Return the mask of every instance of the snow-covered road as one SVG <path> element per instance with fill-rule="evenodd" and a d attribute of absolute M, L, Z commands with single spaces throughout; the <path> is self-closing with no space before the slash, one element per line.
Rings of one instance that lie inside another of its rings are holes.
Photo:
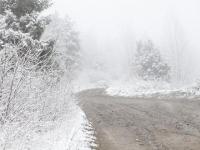
<path fill-rule="evenodd" d="M 95 129 L 97 133 L 97 142 L 100 150 L 170 150 L 200 150 L 200 100 L 174 99 L 144 99 L 142 98 L 138 99 L 134 98 L 114 97 L 105 95 L 104 89 L 95 89 L 93 90 L 87 90 L 79 93 L 77 96 L 80 102 L 80 105 L 85 112 L 88 119 L 92 122 Z"/>

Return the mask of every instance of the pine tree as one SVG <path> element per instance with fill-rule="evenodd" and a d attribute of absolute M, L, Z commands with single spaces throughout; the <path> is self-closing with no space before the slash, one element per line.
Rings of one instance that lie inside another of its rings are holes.
<path fill-rule="evenodd" d="M 19 57 L 23 57 L 25 55 L 29 52 L 29 56 L 31 53 L 35 60 L 30 60 L 33 64 L 38 63 L 39 65 L 37 66 L 41 67 L 41 64 L 47 64 L 46 61 L 48 61 L 50 55 L 52 54 L 53 50 L 53 45 L 51 40 L 45 42 L 41 42 L 40 40 L 41 36 L 43 33 L 45 28 L 50 22 L 50 21 L 49 17 L 41 17 L 39 16 L 42 11 L 46 9 L 50 6 L 50 2 L 47 0 L 2 0 L 0 4 L 0 17 L 1 15 L 0 22 L 0 50 L 2 50 L 9 45 L 10 47 L 14 47 Z"/>
<path fill-rule="evenodd" d="M 39 40 L 40 36 L 41 36 L 46 24 L 49 22 L 48 18 L 39 18 L 40 13 L 44 10 L 48 8 L 51 4 L 50 4 L 49 0 L 2 0 L 0 4 L 0 14 L 5 16 L 6 14 L 7 16 L 6 20 L 7 26 L 7 28 L 11 28 L 16 31 L 20 31 L 19 30 L 24 33 L 29 33 L 33 39 L 35 39 Z"/>
<path fill-rule="evenodd" d="M 138 42 L 135 57 L 135 61 L 136 71 L 139 77 L 140 77 L 145 80 L 163 80 L 168 81 L 170 76 L 169 74 L 170 72 L 170 67 L 164 62 L 158 49 L 155 48 L 152 42 L 153 41 L 147 40 L 149 41 L 142 41 Z"/>

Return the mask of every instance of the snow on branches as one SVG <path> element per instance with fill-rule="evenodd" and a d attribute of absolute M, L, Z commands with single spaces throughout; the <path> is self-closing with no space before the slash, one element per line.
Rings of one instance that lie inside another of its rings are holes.
<path fill-rule="evenodd" d="M 149 41 L 141 41 L 137 43 L 137 47 L 136 51 L 134 65 L 135 63 L 136 68 L 136 72 L 138 75 L 140 77 L 145 80 L 161 80 L 168 81 L 170 77 L 170 67 L 164 62 L 158 49 L 156 49 L 152 42 L 153 41 L 147 40 Z"/>

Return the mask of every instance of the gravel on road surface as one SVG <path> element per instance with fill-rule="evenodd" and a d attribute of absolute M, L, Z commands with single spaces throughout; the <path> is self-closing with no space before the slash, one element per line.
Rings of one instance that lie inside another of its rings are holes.
<path fill-rule="evenodd" d="M 96 89 L 92 90 L 88 90 L 81 92 L 77 94 L 78 100 L 79 98 L 80 105 L 88 118 L 91 121 L 96 132 L 98 147 L 99 150 L 200 150 L 200 100 L 174 99 L 162 99 L 150 98 L 152 99 L 138 98 L 112 97 L 105 94 L 103 89 Z"/>

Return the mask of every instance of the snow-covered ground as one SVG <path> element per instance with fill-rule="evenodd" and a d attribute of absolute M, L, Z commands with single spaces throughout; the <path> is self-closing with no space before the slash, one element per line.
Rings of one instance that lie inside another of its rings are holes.
<path fill-rule="evenodd" d="M 131 80 L 133 81 L 117 81 L 112 84 L 106 89 L 106 93 L 113 96 L 141 96 L 145 94 L 146 95 L 154 93 L 158 91 L 163 91 L 167 92 L 170 88 L 170 86 L 166 83 L 163 84 L 159 83 L 148 82 L 136 80 Z"/>
<path fill-rule="evenodd" d="M 160 97 L 164 97 L 166 98 L 173 97 L 181 98 L 185 97 L 190 98 L 199 97 L 200 93 L 199 92 L 198 86 L 197 84 L 185 86 L 186 87 L 175 87 L 165 82 L 154 82 L 138 80 L 133 80 L 131 81 L 117 81 L 112 83 L 114 84 L 110 84 L 108 88 L 106 88 L 106 94 L 113 96 L 117 96 L 134 97 L 155 97 L 153 96 Z"/>
<path fill-rule="evenodd" d="M 96 146 L 95 142 L 94 131 L 91 125 L 88 121 L 84 113 L 78 106 L 75 101 L 71 101 L 68 106 L 68 112 L 65 117 L 64 116 L 62 120 L 59 120 L 53 128 L 48 130 L 45 132 L 37 132 L 39 133 L 34 132 L 33 131 L 31 135 L 29 131 L 28 134 L 24 136 L 24 138 L 13 140 L 11 144 L 7 145 L 6 150 L 90 150 L 91 148 Z M 6 143 L 5 139 L 1 139 L 1 143 Z M 0 150 L 1 148 L 2 150 L 5 144 L 1 144 Z M 3 134 L 3 131 L 0 132 L 1 133 Z"/>
<path fill-rule="evenodd" d="M 35 150 L 90 150 L 91 145 L 95 145 L 94 144 L 95 139 L 93 130 L 84 113 L 75 103 L 71 103 L 70 106 L 71 104 L 69 112 L 66 117 L 65 120 L 61 121 L 55 129 L 41 136 L 42 135 L 35 136 L 35 137 L 31 143 L 30 147 Z"/>

